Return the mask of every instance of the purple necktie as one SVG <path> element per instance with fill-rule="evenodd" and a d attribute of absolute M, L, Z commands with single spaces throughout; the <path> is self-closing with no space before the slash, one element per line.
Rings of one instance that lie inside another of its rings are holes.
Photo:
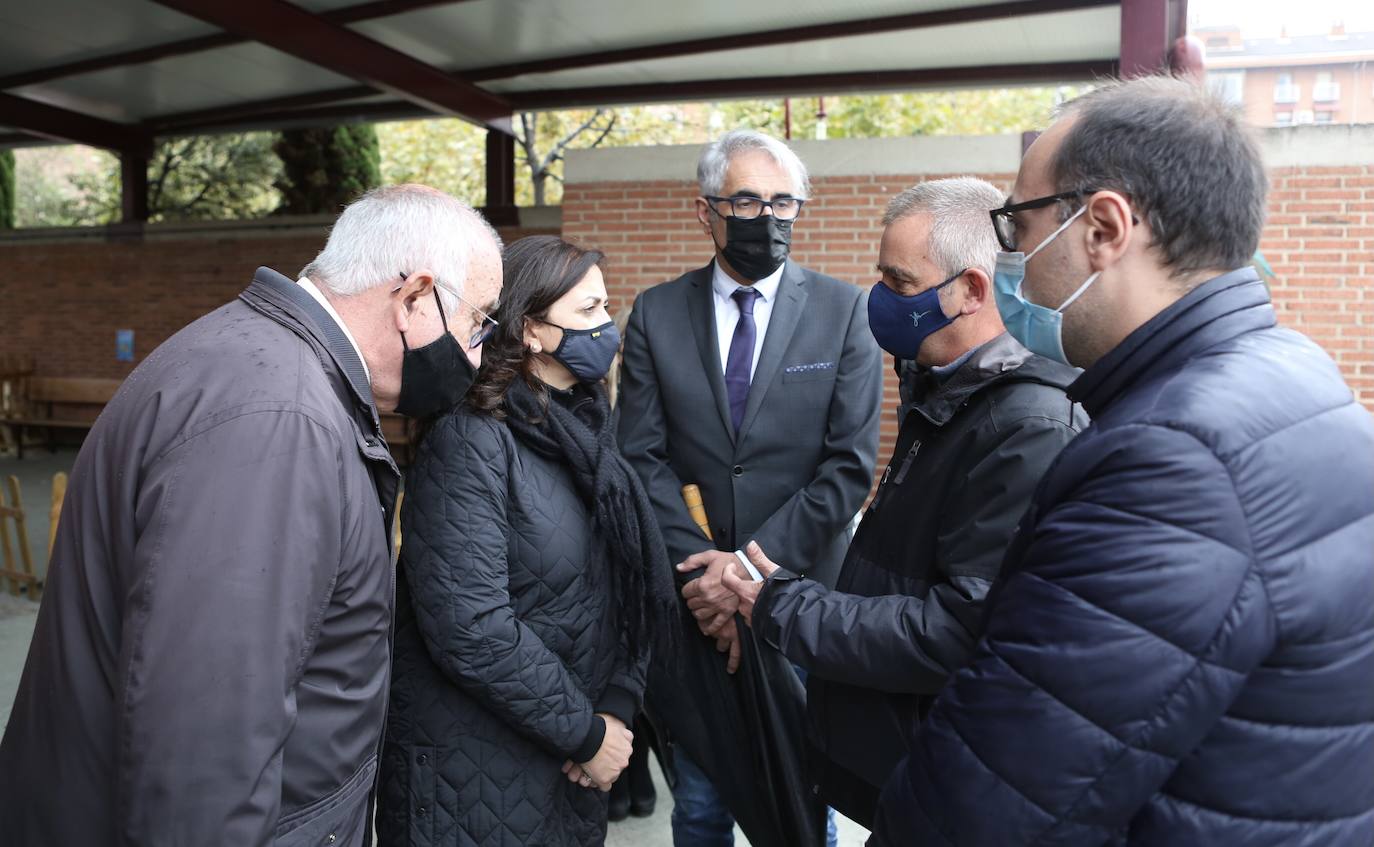
<path fill-rule="evenodd" d="M 725 370 L 725 378 L 733 426 L 737 434 L 743 419 L 749 394 L 756 337 L 754 314 L 755 299 L 761 295 L 753 288 L 743 287 L 738 289 L 731 295 L 738 305 L 740 316 L 732 337 Z"/>

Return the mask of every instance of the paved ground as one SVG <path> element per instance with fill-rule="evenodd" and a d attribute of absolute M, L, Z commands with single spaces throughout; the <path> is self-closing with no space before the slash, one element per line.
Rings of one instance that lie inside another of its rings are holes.
<path fill-rule="evenodd" d="M 28 519 L 29 544 L 37 572 L 46 575 L 48 516 L 52 475 L 59 470 L 68 472 L 75 455 L 73 450 L 50 455 L 43 451 L 32 451 L 21 462 L 11 457 L 0 457 L 0 480 L 11 474 L 19 476 Z M 24 597 L 12 597 L 0 586 L 0 725 L 6 725 L 36 619 L 37 604 Z M 642 819 L 632 818 L 610 825 L 606 847 L 667 847 L 671 844 L 670 821 L 672 803 L 656 761 L 651 765 L 660 798 L 654 816 Z M 860 847 L 867 836 L 866 831 L 847 819 L 839 818 L 840 847 Z M 749 843 L 737 832 L 737 844 L 743 847 Z"/>

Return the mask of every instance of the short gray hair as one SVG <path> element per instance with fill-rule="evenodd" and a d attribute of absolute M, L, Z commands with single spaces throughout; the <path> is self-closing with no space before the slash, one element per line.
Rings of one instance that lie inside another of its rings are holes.
<path fill-rule="evenodd" d="M 914 213 L 929 213 L 932 219 L 929 237 L 929 252 L 933 260 L 948 277 L 976 267 L 992 277 L 999 247 L 989 213 L 1003 204 L 1003 193 L 985 180 L 966 176 L 922 182 L 902 191 L 889 202 L 882 221 L 885 227 Z"/>
<path fill-rule="evenodd" d="M 1049 165 L 1056 193 L 1087 189 L 1120 191 L 1147 223 L 1165 267 L 1178 278 L 1200 271 L 1234 269 L 1247 265 L 1258 246 L 1266 216 L 1268 182 L 1258 145 L 1238 106 L 1230 105 L 1202 86 L 1165 76 L 1151 76 L 1105 85 L 1065 105 L 1062 116 L 1073 121 Z M 1066 216 L 1074 210 L 1066 203 L 1060 213 Z"/>
<path fill-rule="evenodd" d="M 805 166 L 793 150 L 785 143 L 763 133 L 752 130 L 735 130 L 706 145 L 699 158 L 697 170 L 698 183 L 703 196 L 719 196 L 723 189 L 727 169 L 733 157 L 746 151 L 761 151 L 767 154 L 792 177 L 793 185 L 793 197 L 808 198 L 810 190 L 809 176 Z"/>
<path fill-rule="evenodd" d="M 325 247 L 301 273 L 329 291 L 340 296 L 356 295 L 379 285 L 399 284 L 401 274 L 428 267 L 449 290 L 438 288 L 445 309 L 452 313 L 459 305 L 451 293 L 464 291 L 470 260 L 479 239 L 490 238 L 499 252 L 501 241 L 493 227 L 476 210 L 443 192 L 423 185 L 409 184 L 374 188 L 346 207 L 334 224 Z"/>

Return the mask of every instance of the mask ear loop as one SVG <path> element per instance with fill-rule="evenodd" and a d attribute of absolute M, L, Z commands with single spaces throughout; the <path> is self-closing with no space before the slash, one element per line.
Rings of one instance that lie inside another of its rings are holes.
<path fill-rule="evenodd" d="M 1084 205 L 1047 237 L 1033 250 L 1029 254 L 1025 254 L 1022 263 L 1022 268 L 1045 247 L 1061 234 L 1079 217 L 1086 211 L 1086 205 Z M 1022 278 L 1017 287 L 1016 295 L 1024 300 L 1024 269 Z M 1069 303 L 1082 293 L 1082 288 L 1070 299 Z"/>
<path fill-rule="evenodd" d="M 433 291 L 442 325 L 445 333 L 448 333 L 446 318 L 441 299 L 439 295 L 437 283 L 436 283 Z M 407 341 L 405 332 L 401 330 L 400 335 L 402 339 L 403 349 L 408 352 L 410 349 Z M 402 289 L 398 287 L 392 290 L 393 295 Z M 403 280 L 407 279 L 406 275 L 400 274 Z"/>

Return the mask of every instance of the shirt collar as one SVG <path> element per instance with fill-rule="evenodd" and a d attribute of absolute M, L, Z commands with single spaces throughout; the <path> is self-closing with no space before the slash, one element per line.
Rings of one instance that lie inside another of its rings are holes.
<path fill-rule="evenodd" d="M 369 382 L 370 382 L 370 372 L 365 359 L 357 342 L 347 325 L 324 294 L 308 277 L 302 276 L 297 282 L 304 289 L 321 305 L 342 331 L 356 352 Z"/>
<path fill-rule="evenodd" d="M 725 301 L 729 301 L 736 290 L 746 287 L 741 285 L 729 276 L 721 267 L 719 261 L 713 261 L 713 270 L 712 285 L 716 296 Z M 765 302 L 773 302 L 777 294 L 781 278 L 786 267 L 786 261 L 770 275 L 754 283 L 753 287 L 760 295 Z"/>

